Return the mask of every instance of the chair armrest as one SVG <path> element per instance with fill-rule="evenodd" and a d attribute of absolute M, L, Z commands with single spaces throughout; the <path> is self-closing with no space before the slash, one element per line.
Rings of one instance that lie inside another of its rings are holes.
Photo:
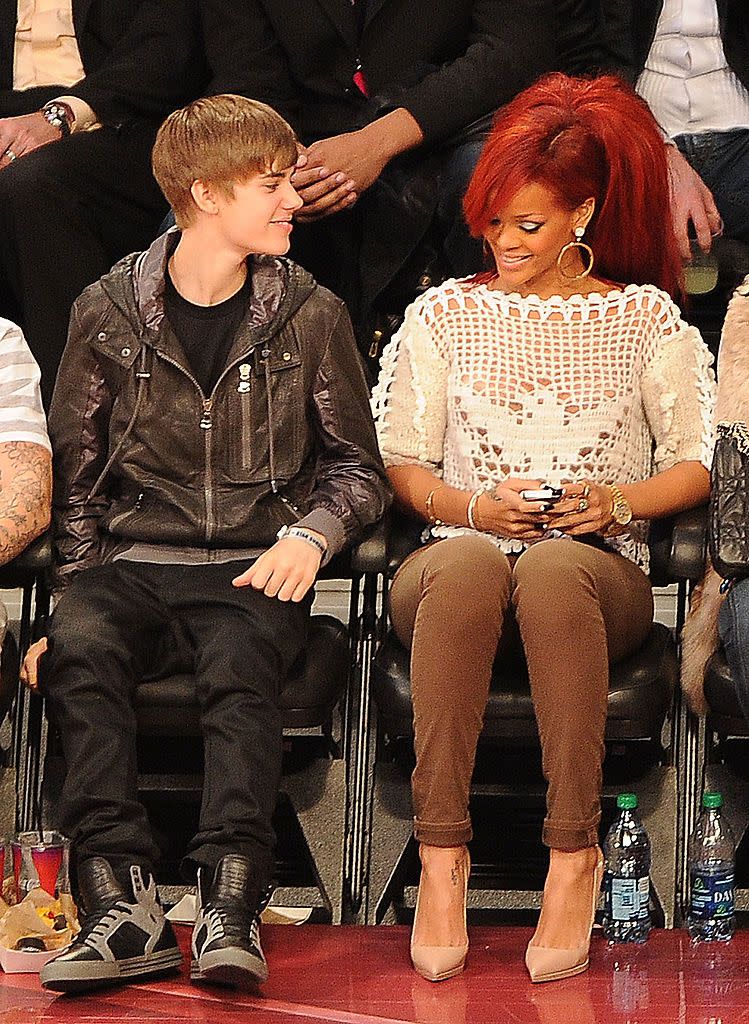
<path fill-rule="evenodd" d="M 32 542 L 14 559 L 5 565 L 0 567 L 0 589 L 8 589 L 21 587 L 43 571 L 52 565 L 52 546 L 51 531 L 47 530 Z"/>
<path fill-rule="evenodd" d="M 366 531 L 364 537 L 351 549 L 351 568 L 353 572 L 382 574 L 387 571 L 389 520 L 386 515 Z"/>
<path fill-rule="evenodd" d="M 653 528 L 656 535 L 651 542 L 651 575 L 654 585 L 663 585 L 678 581 L 697 581 L 704 572 L 707 544 L 708 505 L 703 505 L 681 513 L 658 530 L 659 524 L 654 524 Z"/>

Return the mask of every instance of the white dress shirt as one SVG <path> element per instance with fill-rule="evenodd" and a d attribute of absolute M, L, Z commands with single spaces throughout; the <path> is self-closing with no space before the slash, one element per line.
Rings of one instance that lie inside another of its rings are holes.
<path fill-rule="evenodd" d="M 655 35 L 644 69 L 637 83 L 637 91 L 648 104 L 655 117 L 668 137 L 749 127 L 749 94 L 727 63 L 720 34 L 716 0 L 664 0 Z"/>

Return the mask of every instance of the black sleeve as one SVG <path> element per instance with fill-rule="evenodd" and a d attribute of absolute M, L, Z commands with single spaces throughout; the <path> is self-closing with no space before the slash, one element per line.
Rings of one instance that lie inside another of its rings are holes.
<path fill-rule="evenodd" d="M 444 139 L 506 103 L 535 80 L 539 75 L 555 66 L 556 50 L 551 21 L 548 16 L 549 0 L 476 0 L 473 8 L 467 48 L 462 56 L 430 73 L 415 85 L 400 92 L 391 106 L 402 106 L 410 112 L 419 125 L 427 141 Z"/>
<path fill-rule="evenodd" d="M 202 93 L 207 75 L 203 54 L 198 5 L 198 0 L 144 0 L 104 66 L 64 92 L 88 103 L 102 124 L 114 124 L 130 120 L 161 121 L 169 112 Z"/>
<path fill-rule="evenodd" d="M 277 39 L 275 32 L 261 4 L 255 0 L 228 2 L 224 0 L 204 0 L 201 4 L 202 30 L 209 73 L 205 94 L 235 93 L 269 104 L 296 128 L 298 109 L 297 91 L 289 71 L 287 58 Z"/>

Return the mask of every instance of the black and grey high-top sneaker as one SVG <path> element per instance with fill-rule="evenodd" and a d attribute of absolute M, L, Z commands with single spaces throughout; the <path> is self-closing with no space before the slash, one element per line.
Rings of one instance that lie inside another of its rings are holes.
<path fill-rule="evenodd" d="M 257 898 L 257 888 L 248 858 L 239 854 L 227 854 L 219 861 L 211 882 L 209 871 L 198 869 L 198 905 L 192 939 L 191 980 L 246 987 L 256 986 L 268 979 L 268 968 L 260 943 L 260 913 L 269 900 L 272 889 L 267 889 L 262 899 Z"/>
<path fill-rule="evenodd" d="M 140 866 L 132 865 L 130 871 L 132 892 L 127 892 L 117 879 L 108 861 L 100 857 L 85 859 L 79 867 L 78 876 L 82 903 L 85 910 L 81 931 L 69 947 L 42 968 L 40 978 L 43 988 L 61 992 L 79 992 L 180 967 L 182 959 L 173 931 L 158 900 L 155 881 L 149 877 L 146 885 Z"/>

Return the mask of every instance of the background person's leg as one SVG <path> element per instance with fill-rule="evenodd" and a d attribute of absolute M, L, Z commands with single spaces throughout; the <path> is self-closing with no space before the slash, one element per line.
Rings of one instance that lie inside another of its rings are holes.
<path fill-rule="evenodd" d="M 125 126 L 78 134 L 43 147 L 0 171 L 0 278 L 11 291 L 30 347 L 41 368 L 43 400 L 48 408 L 57 368 L 65 345 L 71 305 L 84 288 L 107 272 L 114 262 L 126 254 L 146 247 L 154 237 L 168 207 L 150 171 L 150 154 L 155 132 L 151 127 Z"/>
<path fill-rule="evenodd" d="M 719 629 L 734 684 L 745 717 L 749 720 L 749 578 L 736 583 L 732 586 L 721 607 L 719 617 Z"/>
<path fill-rule="evenodd" d="M 712 132 L 695 135 L 680 136 L 675 140 L 679 148 L 712 192 L 717 206 L 724 223 L 724 237 L 749 243 L 749 129 L 743 128 L 728 132 Z"/>

